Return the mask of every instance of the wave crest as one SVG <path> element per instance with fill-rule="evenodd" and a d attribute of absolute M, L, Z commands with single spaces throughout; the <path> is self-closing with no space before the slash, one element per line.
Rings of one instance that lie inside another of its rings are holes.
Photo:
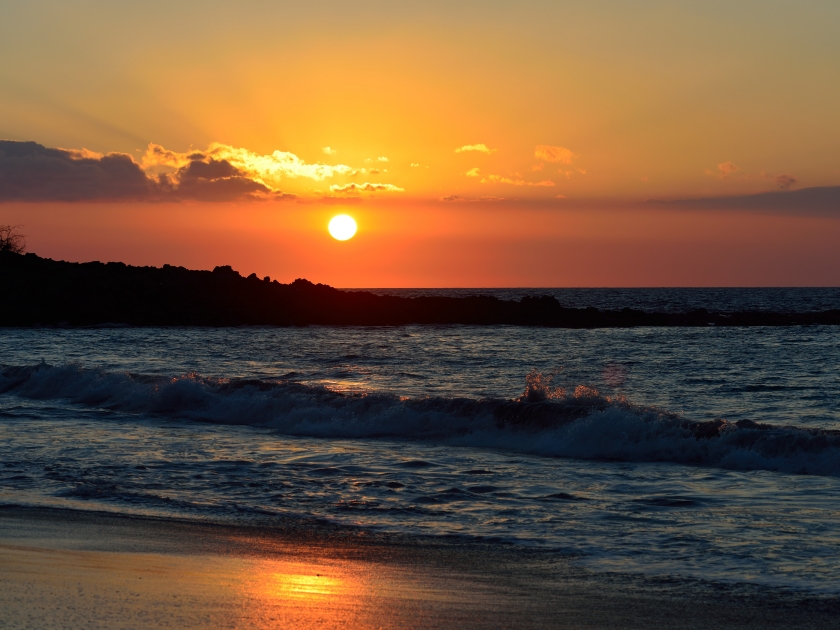
<path fill-rule="evenodd" d="M 163 415 L 200 422 L 266 427 L 288 435 L 346 438 L 397 438 L 423 440 L 452 445 L 488 447 L 536 455 L 608 460 L 688 463 L 744 470 L 772 470 L 793 473 L 840 476 L 840 431 L 770 425 L 746 420 L 731 422 L 720 419 L 703 422 L 690 421 L 674 413 L 599 394 L 595 389 L 579 385 L 572 394 L 552 384 L 552 376 L 533 371 L 527 377 L 524 395 L 515 400 L 438 397 L 407 399 L 387 393 L 340 393 L 321 386 L 306 385 L 285 380 L 231 379 L 206 378 L 194 373 L 172 378 L 90 369 L 74 364 L 53 366 L 43 363 L 32 366 L 6 367 L 0 375 L 0 393 L 32 399 L 65 399 L 80 405 L 131 413 Z"/>

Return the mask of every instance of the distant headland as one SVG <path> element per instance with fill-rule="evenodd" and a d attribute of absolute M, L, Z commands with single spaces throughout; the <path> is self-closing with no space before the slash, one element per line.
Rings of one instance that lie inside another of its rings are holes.
<path fill-rule="evenodd" d="M 491 296 L 459 297 L 406 297 L 379 295 L 362 291 L 344 291 L 302 279 L 286 284 L 252 274 L 245 278 L 229 266 L 219 266 L 210 272 L 165 265 L 161 268 L 132 266 L 116 262 L 71 263 L 3 250 L 0 254 L 0 327 L 37 326 L 241 326 L 245 325 L 298 326 L 313 325 L 392 326 L 415 324 L 509 325 L 578 328 L 654 326 L 751 326 L 840 325 L 840 310 L 802 313 L 779 313 L 760 311 L 717 313 L 700 310 L 682 313 L 645 312 L 627 308 L 615 311 L 564 307 L 554 296 L 524 297 L 520 301 L 504 300 Z"/>

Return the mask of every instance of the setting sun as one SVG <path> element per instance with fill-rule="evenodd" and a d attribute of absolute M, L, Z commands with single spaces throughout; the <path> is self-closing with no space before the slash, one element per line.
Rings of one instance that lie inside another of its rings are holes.
<path fill-rule="evenodd" d="M 357 230 L 357 225 L 354 219 L 348 215 L 343 214 L 333 217 L 329 223 L 328 230 L 332 237 L 338 240 L 343 241 L 348 240 L 354 236 Z"/>

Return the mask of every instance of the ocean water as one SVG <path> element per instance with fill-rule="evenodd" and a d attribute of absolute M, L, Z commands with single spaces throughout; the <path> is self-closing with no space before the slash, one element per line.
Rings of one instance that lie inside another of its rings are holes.
<path fill-rule="evenodd" d="M 807 288 L 803 287 L 713 288 L 678 288 L 533 288 L 395 289 L 348 289 L 356 291 L 366 291 L 381 295 L 398 295 L 403 297 L 436 296 L 465 297 L 488 295 L 505 300 L 518 300 L 526 296 L 538 297 L 548 295 L 555 297 L 564 307 L 573 308 L 594 307 L 603 310 L 619 310 L 629 308 L 650 312 L 662 312 L 677 313 L 703 309 L 713 312 L 762 311 L 783 312 L 807 312 L 840 309 L 840 288 L 834 287 Z"/>
<path fill-rule="evenodd" d="M 777 586 L 817 593 L 840 594 L 840 331 L 836 327 L 569 330 L 515 327 L 411 326 L 394 328 L 66 329 L 0 329 L 0 504 L 53 506 L 218 520 L 270 520 L 290 516 L 330 521 L 374 530 L 536 547 L 564 555 L 593 570 Z"/>

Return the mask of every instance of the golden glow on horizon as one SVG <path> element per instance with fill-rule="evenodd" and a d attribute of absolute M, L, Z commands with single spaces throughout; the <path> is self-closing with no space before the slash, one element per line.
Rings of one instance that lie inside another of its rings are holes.
<path fill-rule="evenodd" d="M 345 214 L 334 216 L 330 221 L 328 227 L 329 232 L 334 239 L 341 241 L 345 241 L 350 239 L 356 234 L 357 228 L 357 224 L 353 218 Z"/>
<path fill-rule="evenodd" d="M 840 220 L 832 217 L 802 217 L 703 210 L 673 211 L 648 205 L 642 208 L 574 208 L 555 210 L 522 207 L 513 213 L 509 207 L 466 203 L 457 205 L 457 212 L 442 204 L 405 207 L 383 202 L 314 211 L 310 204 L 266 202 L 247 206 L 224 204 L 78 204 L 69 211 L 66 204 L 10 204 L 0 207 L 0 224 L 22 225 L 29 251 L 52 258 L 73 261 L 119 261 L 135 265 L 179 264 L 192 269 L 208 269 L 226 263 L 245 276 L 253 272 L 285 283 L 300 278 L 343 287 L 680 286 L 838 286 L 840 282 Z M 331 218 L 342 211 L 351 212 L 363 233 L 364 242 L 335 242 L 325 229 Z"/>
<path fill-rule="evenodd" d="M 562 3 L 534 0 L 517 3 L 390 3 L 387 12 L 377 3 L 262 3 L 256 12 L 221 3 L 197 16 L 178 2 L 85 3 L 71 11 L 41 0 L 0 7 L 0 58 L 15 60 L 0 66 L 0 138 L 44 145 L 40 158 L 3 156 L 7 186 L 0 185 L 0 224 L 20 225 L 34 254 L 79 261 L 110 260 L 142 265 L 167 263 L 207 269 L 222 264 L 289 282 L 299 277 L 340 286 L 512 286 L 837 285 L 840 281 L 840 218 L 830 197 L 810 207 L 795 201 L 802 188 L 840 187 L 840 92 L 829 78 L 840 72 L 836 1 L 819 0 L 795 12 L 775 5 L 757 13 L 752 3 L 730 3 L 724 13 L 713 3 L 610 3 Z M 363 229 L 362 242 L 337 245 L 324 231 L 332 216 L 349 211 Z M 728 209 L 716 199 L 770 192 L 792 200 L 782 207 Z M 711 199 L 709 209 L 695 204 L 670 208 L 648 200 Z M 70 150 L 59 170 L 53 149 Z M 336 62 L 349 56 L 358 61 L 350 68 Z"/>

